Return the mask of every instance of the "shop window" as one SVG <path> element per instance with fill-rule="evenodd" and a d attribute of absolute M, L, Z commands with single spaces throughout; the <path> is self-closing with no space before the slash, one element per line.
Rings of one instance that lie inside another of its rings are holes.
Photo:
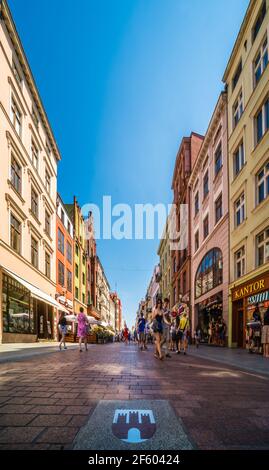
<path fill-rule="evenodd" d="M 214 248 L 207 253 L 202 260 L 197 270 L 195 278 L 195 297 L 197 298 L 206 293 L 212 289 L 216 287 L 222 283 L 223 271 L 223 266 L 222 253 L 220 249 Z"/>
<path fill-rule="evenodd" d="M 256 238 L 257 266 L 260 266 L 264 264 L 269 261 L 269 227 L 266 228 L 266 229 L 259 234 L 258 234 Z"/>
<path fill-rule="evenodd" d="M 243 246 L 237 251 L 236 252 L 234 256 L 235 268 L 235 279 L 239 279 L 241 276 L 245 275 L 246 264 L 245 251 L 245 247 Z"/>
<path fill-rule="evenodd" d="M 2 295 L 3 326 L 3 331 L 7 333 L 18 333 L 25 334 L 34 333 L 34 326 L 33 311 L 31 303 L 30 292 L 18 282 L 7 275 L 3 274 Z"/>

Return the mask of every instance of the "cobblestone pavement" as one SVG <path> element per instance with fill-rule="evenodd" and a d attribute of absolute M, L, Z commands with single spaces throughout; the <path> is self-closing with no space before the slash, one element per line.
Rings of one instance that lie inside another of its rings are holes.
<path fill-rule="evenodd" d="M 269 377 L 259 372 L 251 372 L 192 355 L 176 355 L 161 362 L 153 357 L 152 349 L 141 353 L 135 345 L 116 344 L 90 345 L 88 353 L 71 349 L 0 364 L 0 449 L 71 449 L 73 441 L 79 430 L 87 421 L 99 400 L 165 399 L 169 401 L 178 416 L 182 419 L 185 431 L 191 440 L 199 449 L 269 449 Z"/>

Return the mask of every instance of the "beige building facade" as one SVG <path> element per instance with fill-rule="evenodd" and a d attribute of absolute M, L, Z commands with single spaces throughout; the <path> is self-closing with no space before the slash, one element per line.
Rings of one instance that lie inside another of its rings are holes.
<path fill-rule="evenodd" d="M 237 38 L 223 78 L 228 90 L 228 116 L 229 182 L 230 200 L 229 204 L 230 252 L 229 339 L 229 346 L 245 347 L 247 322 L 252 318 L 254 309 L 257 303 L 262 316 L 268 305 L 265 300 L 268 293 L 269 261 L 269 74 L 268 57 L 269 23 L 269 0 L 251 0 Z"/>
<path fill-rule="evenodd" d="M 0 303 L 1 310 L 0 321 L 0 342 L 33 341 L 37 338 L 53 338 L 55 334 L 55 309 L 58 305 L 55 300 L 56 286 L 55 228 L 56 220 L 57 166 L 60 156 L 49 122 L 7 4 L 2 0 L 0 4 L 0 147 L 0 162 L 1 166 L 0 181 Z"/>
<path fill-rule="evenodd" d="M 160 261 L 159 263 L 160 267 L 160 279 L 159 284 L 160 288 L 160 292 L 163 298 L 161 299 L 168 298 L 170 303 L 171 295 L 171 256 L 169 232 L 169 216 L 168 216 L 164 231 L 163 236 L 160 242 L 158 250 L 158 254 Z"/>

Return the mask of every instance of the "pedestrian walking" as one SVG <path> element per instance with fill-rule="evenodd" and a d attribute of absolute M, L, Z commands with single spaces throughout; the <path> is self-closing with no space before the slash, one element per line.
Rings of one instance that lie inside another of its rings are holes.
<path fill-rule="evenodd" d="M 198 348 L 200 344 L 201 340 L 201 330 L 199 326 L 198 325 L 195 331 L 195 334 L 194 339 L 195 337 L 195 342 L 196 348 Z"/>
<path fill-rule="evenodd" d="M 139 319 L 138 322 L 139 346 L 139 347 L 141 351 L 144 349 L 146 349 L 146 345 L 145 340 L 146 340 L 145 335 L 146 321 L 143 315 L 143 313 L 142 311 Z"/>
<path fill-rule="evenodd" d="M 165 355 L 166 357 L 171 358 L 171 355 L 169 354 L 170 338 L 171 318 L 171 314 L 169 308 L 169 299 L 165 297 L 164 301 L 163 310 L 163 332 L 161 346 L 163 346 L 166 352 Z"/>
<path fill-rule="evenodd" d="M 262 331 L 262 339 L 261 341 L 263 345 L 263 353 L 264 357 L 269 358 L 269 307 L 268 307 L 264 315 Z"/>
<path fill-rule="evenodd" d="M 82 352 L 82 341 L 84 342 L 85 350 L 86 352 L 88 349 L 87 344 L 88 324 L 88 320 L 83 308 L 84 307 L 80 307 L 80 313 L 79 313 L 77 318 L 78 322 L 78 332 L 77 334 L 79 338 L 79 344 L 80 352 Z"/>
<path fill-rule="evenodd" d="M 170 334 L 171 339 L 170 350 L 172 351 L 176 351 L 176 322 L 174 319 L 171 325 Z"/>
<path fill-rule="evenodd" d="M 67 348 L 65 342 L 65 337 L 67 333 L 67 322 L 64 311 L 63 313 L 62 311 L 58 324 L 59 332 L 61 337 L 60 340 L 59 346 L 60 352 L 62 348 L 62 344 L 63 344 L 65 351 Z"/>
<path fill-rule="evenodd" d="M 127 325 L 125 325 L 123 332 L 123 336 L 125 344 L 126 345 L 128 344 L 129 332 Z"/>
<path fill-rule="evenodd" d="M 189 326 L 189 322 L 188 319 L 187 314 L 188 313 L 184 312 L 181 317 L 177 317 L 177 330 L 176 343 L 177 349 L 176 353 L 180 355 L 181 349 L 181 345 L 183 348 L 183 352 L 185 356 L 188 345 L 188 339 L 187 334 Z"/>
<path fill-rule="evenodd" d="M 163 357 L 161 350 L 161 345 L 163 329 L 163 317 L 162 300 L 158 300 L 152 316 L 152 327 L 155 340 L 155 351 L 154 356 L 162 361 Z"/>

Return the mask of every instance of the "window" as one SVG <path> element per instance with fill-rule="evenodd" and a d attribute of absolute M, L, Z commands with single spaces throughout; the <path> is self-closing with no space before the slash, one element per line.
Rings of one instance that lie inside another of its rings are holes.
<path fill-rule="evenodd" d="M 195 209 L 195 217 L 199 211 L 199 193 L 197 190 L 197 193 L 195 195 L 195 199 L 194 203 Z"/>
<path fill-rule="evenodd" d="M 37 169 L 38 169 L 38 155 L 39 157 L 38 149 L 32 138 L 31 145 L 31 153 L 33 166 Z"/>
<path fill-rule="evenodd" d="M 14 127 L 19 136 L 21 137 L 22 131 L 22 114 L 18 106 L 13 97 L 12 96 L 11 103 L 11 120 Z"/>
<path fill-rule="evenodd" d="M 78 264 L 75 264 L 75 275 L 78 279 L 79 273 Z"/>
<path fill-rule="evenodd" d="M 267 36 L 266 36 L 258 52 L 254 61 L 254 86 L 256 86 L 260 79 L 268 63 L 268 45 Z"/>
<path fill-rule="evenodd" d="M 22 190 L 22 184 L 21 178 L 22 180 L 22 169 L 21 167 L 18 163 L 16 159 L 12 156 L 11 161 L 11 183 L 14 188 L 17 192 L 21 194 Z"/>
<path fill-rule="evenodd" d="M 38 114 L 35 108 L 34 107 L 33 105 L 32 108 L 32 117 L 34 124 L 36 127 L 37 128 L 38 128 L 39 122 Z"/>
<path fill-rule="evenodd" d="M 77 243 L 76 245 L 76 254 L 78 257 L 79 253 L 79 249 Z"/>
<path fill-rule="evenodd" d="M 82 284 L 85 285 L 85 273 L 82 273 Z"/>
<path fill-rule="evenodd" d="M 61 220 L 64 225 L 65 222 L 65 216 L 64 211 L 65 210 L 61 209 Z"/>
<path fill-rule="evenodd" d="M 267 130 L 269 129 L 269 99 L 267 99 L 257 114 L 255 118 L 255 128 L 256 144 L 258 144 Z"/>
<path fill-rule="evenodd" d="M 238 82 L 240 76 L 242 71 L 242 61 L 241 59 L 238 65 L 235 73 L 232 80 L 232 89 L 234 90 L 235 87 Z"/>
<path fill-rule="evenodd" d="M 257 36 L 261 26 L 264 18 L 266 14 L 266 0 L 264 0 L 258 15 L 256 20 L 252 29 L 252 42 L 254 42 L 254 41 Z"/>
<path fill-rule="evenodd" d="M 58 250 L 63 254 L 64 254 L 64 250 L 65 240 L 63 232 L 62 232 L 59 227 L 58 230 Z"/>
<path fill-rule="evenodd" d="M 72 246 L 68 240 L 66 245 L 67 253 L 67 259 L 71 265 L 72 263 Z"/>
<path fill-rule="evenodd" d="M 243 246 L 236 252 L 234 256 L 235 264 L 235 279 L 239 279 L 241 276 L 245 275 L 246 260 L 245 259 L 245 247 Z"/>
<path fill-rule="evenodd" d="M 222 193 L 217 199 L 215 202 L 215 223 L 216 223 L 221 219 L 222 215 Z"/>
<path fill-rule="evenodd" d="M 79 296 L 79 292 L 78 287 L 75 287 L 75 297 L 77 300 Z"/>
<path fill-rule="evenodd" d="M 48 211 L 46 209 L 45 212 L 45 233 L 50 236 L 51 230 L 51 217 Z"/>
<path fill-rule="evenodd" d="M 234 129 L 237 125 L 243 113 L 243 97 L 242 90 L 241 90 L 238 97 L 233 106 L 233 127 Z"/>
<path fill-rule="evenodd" d="M 51 154 L 51 149 L 49 144 L 47 140 L 46 141 L 46 145 L 45 143 L 46 150 L 49 155 Z"/>
<path fill-rule="evenodd" d="M 31 237 L 31 261 L 32 265 L 36 268 L 38 268 L 38 241 L 33 237 Z"/>
<path fill-rule="evenodd" d="M 245 163 L 244 149 L 243 140 L 239 145 L 236 151 L 233 156 L 234 164 L 234 177 L 236 177 L 241 170 Z"/>
<path fill-rule="evenodd" d="M 62 286 L 64 286 L 65 279 L 64 278 L 64 265 L 59 259 L 58 261 L 58 284 Z"/>
<path fill-rule="evenodd" d="M 269 194 L 269 161 L 267 161 L 267 162 L 264 166 L 258 173 L 256 177 L 256 182 L 257 200 L 257 204 L 260 204 L 263 200 L 267 198 Z"/>
<path fill-rule="evenodd" d="M 86 294 L 82 293 L 82 303 L 86 304 L 85 303 L 85 295 Z"/>
<path fill-rule="evenodd" d="M 269 262 L 269 227 L 268 227 L 256 237 L 256 241 L 257 259 L 257 266 L 260 266 L 267 262 Z"/>
<path fill-rule="evenodd" d="M 84 266 L 86 262 L 86 259 L 84 255 L 82 260 L 83 264 Z"/>
<path fill-rule="evenodd" d="M 222 165 L 222 147 L 221 143 L 220 143 L 217 148 L 217 149 L 215 153 L 215 177 L 218 174 L 221 169 Z"/>
<path fill-rule="evenodd" d="M 203 192 L 204 198 L 206 197 L 209 191 L 209 181 L 208 170 L 207 170 L 204 176 L 203 181 Z"/>
<path fill-rule="evenodd" d="M 223 267 L 222 254 L 221 250 L 217 248 L 214 248 L 205 255 L 197 269 L 195 277 L 195 299 L 206 293 L 212 289 L 216 287 L 222 283 L 223 273 Z"/>
<path fill-rule="evenodd" d="M 71 234 L 71 225 L 69 221 L 67 223 L 67 229 L 69 234 Z"/>
<path fill-rule="evenodd" d="M 51 260 L 50 255 L 46 250 L 45 255 L 45 274 L 47 278 L 50 278 L 51 264 Z"/>
<path fill-rule="evenodd" d="M 240 197 L 236 200 L 235 205 L 235 224 L 236 228 L 238 226 L 244 221 L 245 217 L 245 197 L 243 192 Z"/>
<path fill-rule="evenodd" d="M 30 291 L 24 287 L 14 279 L 8 276 L 3 273 L 2 309 L 3 313 L 3 331 L 10 333 L 25 334 L 34 333 L 34 324 L 33 313 L 31 310 L 31 304 Z"/>
<path fill-rule="evenodd" d="M 68 269 L 67 271 L 67 290 L 70 292 L 72 292 L 72 274 Z"/>
<path fill-rule="evenodd" d="M 11 212 L 10 219 L 10 244 L 12 249 L 16 252 L 20 254 L 21 252 L 21 223 Z"/>
<path fill-rule="evenodd" d="M 13 61 L 12 68 L 13 68 L 13 72 L 17 82 L 20 87 L 22 86 L 22 76 L 20 72 L 19 73 L 19 69 L 15 62 L 16 61 Z"/>
<path fill-rule="evenodd" d="M 195 251 L 197 251 L 199 247 L 199 230 L 197 230 L 195 234 Z"/>
<path fill-rule="evenodd" d="M 33 214 L 34 214 L 37 219 L 38 217 L 38 195 L 34 188 L 32 186 L 31 191 L 31 210 Z"/>
<path fill-rule="evenodd" d="M 208 236 L 209 232 L 209 216 L 207 215 L 204 220 L 203 223 L 203 227 L 204 239 Z"/>
<path fill-rule="evenodd" d="M 50 194 L 51 184 L 51 176 L 47 169 L 45 171 L 45 186 L 48 193 Z"/>

